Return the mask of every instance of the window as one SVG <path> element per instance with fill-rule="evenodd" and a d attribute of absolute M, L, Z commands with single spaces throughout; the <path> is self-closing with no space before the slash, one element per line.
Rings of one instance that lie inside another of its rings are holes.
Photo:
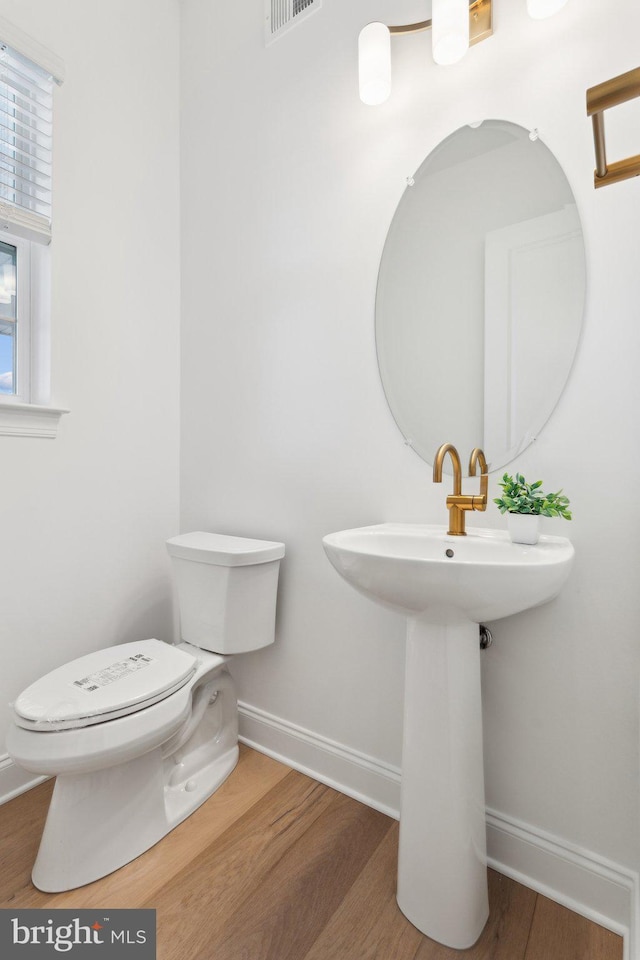
<path fill-rule="evenodd" d="M 0 240 L 0 397 L 26 401 L 30 400 L 30 242 L 8 235 Z"/>
<path fill-rule="evenodd" d="M 48 345 L 48 296 L 50 267 L 53 105 L 54 74 L 0 39 L 0 433 L 53 436 L 61 411 L 49 407 L 48 359 L 42 356 Z M 38 411 L 44 412 L 45 429 L 42 433 L 32 415 Z M 0 22 L 0 38 L 8 24 Z M 31 310 L 34 304 L 39 304 L 37 313 Z M 17 35 L 17 31 L 9 27 L 9 34 Z M 28 47 L 37 46 L 27 39 Z"/>

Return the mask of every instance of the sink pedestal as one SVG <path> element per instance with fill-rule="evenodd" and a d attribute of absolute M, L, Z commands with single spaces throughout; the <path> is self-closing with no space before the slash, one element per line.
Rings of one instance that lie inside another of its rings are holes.
<path fill-rule="evenodd" d="M 512 543 L 506 531 L 476 529 L 465 536 L 451 536 L 443 526 L 386 523 L 328 534 L 322 541 L 328 557 L 340 575 L 364 596 L 408 618 L 398 881 L 397 901 L 404 914 L 421 932 L 453 949 L 467 949 L 479 938 L 488 916 L 479 631 L 478 625 L 530 609 L 556 597 L 569 575 L 575 551 L 566 538 L 543 536 L 535 546 Z"/>
<path fill-rule="evenodd" d="M 479 634 L 478 624 L 461 618 L 449 609 L 441 621 L 409 619 L 407 631 L 405 697 L 397 903 L 404 914 L 425 935 L 457 950 L 471 947 L 479 937 L 489 915 L 486 867 L 486 842 Z"/>

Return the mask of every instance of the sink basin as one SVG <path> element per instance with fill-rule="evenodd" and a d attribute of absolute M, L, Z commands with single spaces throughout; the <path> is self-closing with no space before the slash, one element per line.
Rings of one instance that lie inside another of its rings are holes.
<path fill-rule="evenodd" d="M 468 620 L 478 623 L 502 618 L 541 604 L 556 596 L 569 575 L 575 551 L 570 541 L 562 537 L 542 536 L 536 545 L 512 544 L 507 532 L 489 529 L 468 530 L 466 537 L 450 537 L 443 526 L 401 523 L 385 523 L 331 534 L 323 538 L 324 549 L 337 572 L 358 591 L 376 602 L 409 616 L 440 620 L 450 618 L 454 611 Z"/>
<path fill-rule="evenodd" d="M 565 537 L 542 536 L 536 545 L 513 544 L 506 532 L 486 529 L 467 530 L 467 536 L 450 536 L 442 526 L 387 523 L 329 534 L 322 541 L 332 565 L 353 588 L 373 601 L 405 615 L 407 622 L 404 715 L 397 900 L 406 917 L 427 936 L 457 950 L 471 947 L 480 935 L 488 916 L 479 623 L 512 615 L 550 600 L 558 594 L 570 572 L 575 549 Z"/>

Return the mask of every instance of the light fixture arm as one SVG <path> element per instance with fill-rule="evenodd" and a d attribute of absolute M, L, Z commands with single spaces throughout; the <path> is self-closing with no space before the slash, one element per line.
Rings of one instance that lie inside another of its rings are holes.
<path fill-rule="evenodd" d="M 492 35 L 492 0 L 469 0 L 470 34 L 470 44 L 475 44 Z M 391 35 L 403 35 L 421 32 L 432 28 L 432 20 L 430 19 L 410 24 L 387 26 Z"/>
<path fill-rule="evenodd" d="M 431 29 L 433 20 L 429 19 L 424 21 L 404 25 L 388 26 L 388 29 L 391 34 L 400 35 L 420 32 L 426 30 Z"/>

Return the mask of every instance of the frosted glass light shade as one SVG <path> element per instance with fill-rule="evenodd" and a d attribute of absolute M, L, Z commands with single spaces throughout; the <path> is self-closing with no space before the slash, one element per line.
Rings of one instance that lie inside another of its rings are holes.
<path fill-rule="evenodd" d="M 373 22 L 365 26 L 360 33 L 358 42 L 359 60 L 359 91 L 362 102 L 369 105 L 379 105 L 388 99 L 391 89 L 391 66 L 390 33 L 386 25 L 379 22 Z"/>
<path fill-rule="evenodd" d="M 551 16 L 558 12 L 566 4 L 567 0 L 527 0 L 527 9 L 531 18 L 536 19 L 543 19 Z"/>
<path fill-rule="evenodd" d="M 441 65 L 453 64 L 461 60 L 469 47 L 469 0 L 432 0 L 432 48 L 434 61 Z"/>

